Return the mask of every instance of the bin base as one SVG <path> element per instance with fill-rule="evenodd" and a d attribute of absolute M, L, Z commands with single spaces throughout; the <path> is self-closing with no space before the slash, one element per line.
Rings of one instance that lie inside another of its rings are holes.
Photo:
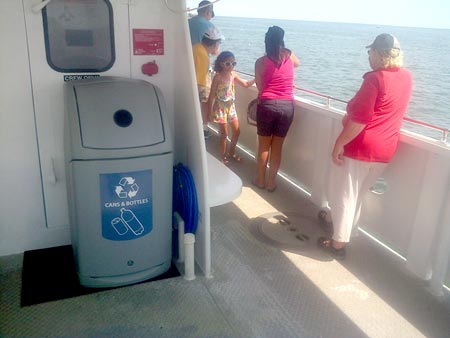
<path fill-rule="evenodd" d="M 152 267 L 152 268 L 135 273 L 128 274 L 124 275 L 108 276 L 95 277 L 87 276 L 82 275 L 78 273 L 78 276 L 80 284 L 85 287 L 96 288 L 103 288 L 123 286 L 140 282 L 156 277 L 164 273 L 169 270 L 171 263 L 170 259 L 169 261 L 157 266 Z"/>

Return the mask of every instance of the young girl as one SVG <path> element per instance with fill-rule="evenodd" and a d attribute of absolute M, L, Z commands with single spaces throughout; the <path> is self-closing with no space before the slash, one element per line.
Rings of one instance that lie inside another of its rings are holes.
<path fill-rule="evenodd" d="M 235 81 L 240 85 L 246 88 L 254 84 L 256 80 L 244 80 L 239 77 L 233 69 L 236 64 L 234 54 L 228 51 L 221 52 L 215 61 L 214 70 L 216 73 L 213 79 L 208 100 L 208 106 L 209 118 L 219 125 L 219 133 L 220 137 L 219 146 L 224 164 L 228 164 L 230 160 L 234 160 L 239 163 L 242 159 L 235 153 L 235 149 L 240 132 L 238 120 L 235 107 L 235 92 L 234 85 Z M 228 123 L 229 121 L 233 132 L 229 152 L 230 153 L 226 154 L 228 130 Z"/>

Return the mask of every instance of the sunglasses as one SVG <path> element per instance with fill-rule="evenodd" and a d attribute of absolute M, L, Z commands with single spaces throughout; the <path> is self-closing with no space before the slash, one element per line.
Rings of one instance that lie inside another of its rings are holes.
<path fill-rule="evenodd" d="M 235 62 L 224 62 L 222 63 L 223 65 L 228 67 L 232 66 L 236 66 L 237 64 L 237 62 L 233 61 Z"/>

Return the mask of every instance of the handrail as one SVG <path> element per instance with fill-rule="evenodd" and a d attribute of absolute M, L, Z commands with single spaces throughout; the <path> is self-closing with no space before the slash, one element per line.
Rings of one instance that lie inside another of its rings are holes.
<path fill-rule="evenodd" d="M 447 144 L 447 140 L 450 133 L 450 129 L 438 126 L 425 122 L 407 117 L 404 117 L 403 120 L 410 123 L 424 127 L 440 131 L 442 133 L 441 142 Z M 309 94 L 323 98 L 327 100 L 327 107 L 331 107 L 331 102 L 334 101 L 343 103 L 347 104 L 347 101 L 330 96 L 309 90 L 298 87 L 298 86 L 294 85 L 294 89 Z M 236 71 L 239 73 L 249 76 L 254 77 L 254 75 L 246 72 Z"/>
<path fill-rule="evenodd" d="M 309 90 L 298 87 L 295 85 L 294 84 L 294 89 L 304 92 L 327 99 L 327 106 L 331 107 L 331 101 L 335 101 L 343 103 L 348 103 L 347 101 L 330 96 L 323 94 L 319 93 Z"/>
<path fill-rule="evenodd" d="M 447 140 L 450 133 L 450 129 L 438 126 L 425 122 L 407 117 L 404 117 L 403 120 L 410 123 L 424 127 L 440 131 L 442 134 L 441 140 L 443 143 L 447 143 Z M 327 99 L 327 106 L 331 108 L 331 101 L 335 101 L 343 103 L 348 103 L 348 101 L 343 100 L 339 99 L 319 93 L 318 93 L 298 87 L 294 85 L 294 88 L 300 91 Z"/>
<path fill-rule="evenodd" d="M 442 136 L 441 141 L 445 143 L 447 143 L 447 139 L 450 132 L 450 129 L 433 125 L 425 122 L 413 119 L 408 117 L 404 117 L 403 120 L 411 123 L 426 127 L 433 129 L 438 130 L 442 132 Z"/>

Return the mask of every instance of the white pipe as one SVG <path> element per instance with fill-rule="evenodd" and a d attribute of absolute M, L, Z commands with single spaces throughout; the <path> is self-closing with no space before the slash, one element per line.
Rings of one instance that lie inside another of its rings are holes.
<path fill-rule="evenodd" d="M 184 234 L 184 239 L 185 259 L 184 264 L 185 272 L 184 279 L 189 280 L 194 280 L 195 278 L 195 268 L 194 251 L 195 235 L 191 233 L 188 233 Z"/>
<path fill-rule="evenodd" d="M 184 221 L 178 213 L 179 212 L 174 212 L 174 218 L 177 225 L 178 233 L 178 257 L 177 262 L 181 264 L 184 260 L 184 236 L 185 226 Z"/>

